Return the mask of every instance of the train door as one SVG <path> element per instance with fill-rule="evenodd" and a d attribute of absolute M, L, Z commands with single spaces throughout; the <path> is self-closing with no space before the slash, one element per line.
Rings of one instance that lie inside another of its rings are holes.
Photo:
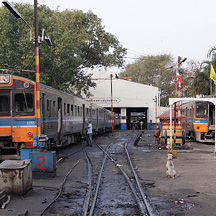
<path fill-rule="evenodd" d="M 96 109 L 96 131 L 98 131 L 99 125 L 99 111 L 100 110 Z"/>
<path fill-rule="evenodd" d="M 62 124 L 62 98 L 58 98 L 58 123 L 57 138 L 57 143 L 59 146 L 61 142 L 61 138 Z"/>
<path fill-rule="evenodd" d="M 209 111 L 208 109 L 209 114 L 208 119 L 209 117 L 209 127 L 216 125 L 215 124 L 215 106 L 211 104 L 209 104 Z"/>
<path fill-rule="evenodd" d="M 86 125 L 85 120 L 85 114 L 86 116 L 85 111 L 85 105 L 84 103 L 82 107 L 83 111 L 82 114 L 83 112 L 83 120 L 82 133 L 82 137 L 85 133 L 85 123 Z"/>
<path fill-rule="evenodd" d="M 93 124 L 93 119 L 92 108 L 92 104 L 90 104 L 90 112 L 91 124 Z"/>
<path fill-rule="evenodd" d="M 12 90 L 5 91 L 3 89 L 0 93 L 0 116 L 2 119 L 2 127 L 0 127 L 0 136 L 12 137 L 13 129 L 13 121 L 12 104 Z M 7 118 L 2 118 L 5 117 Z"/>
<path fill-rule="evenodd" d="M 105 129 L 107 124 L 106 123 L 106 112 L 104 110 L 104 131 Z"/>

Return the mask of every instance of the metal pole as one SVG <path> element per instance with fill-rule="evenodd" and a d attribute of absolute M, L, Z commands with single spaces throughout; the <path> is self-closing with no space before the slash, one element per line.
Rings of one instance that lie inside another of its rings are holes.
<path fill-rule="evenodd" d="M 168 146 L 168 154 L 169 152 L 172 156 L 172 105 L 170 105 L 170 146 Z M 170 149 L 170 153 L 169 151 Z M 175 110 L 174 111 L 175 113 Z M 169 159 L 169 156 L 168 157 Z M 171 158 L 172 160 L 172 157 Z"/>
<path fill-rule="evenodd" d="M 181 120 L 180 105 L 180 100 L 178 103 L 178 120 L 179 126 L 181 124 Z M 179 71 L 179 75 L 180 73 L 180 68 L 181 62 L 180 63 L 181 59 L 181 58 L 182 57 L 178 56 L 178 62 L 176 71 L 178 68 Z M 178 98 L 180 98 L 180 87 L 176 87 L 178 88 Z"/>
<path fill-rule="evenodd" d="M 35 62 L 36 80 L 36 109 L 37 127 L 37 138 L 40 134 L 40 95 L 39 78 L 39 54 L 38 37 L 38 19 L 37 4 L 37 0 L 34 0 L 34 7 L 35 25 Z"/>
<path fill-rule="evenodd" d="M 111 114 L 112 128 L 112 137 L 113 135 L 113 102 L 112 89 L 112 79 L 113 75 L 111 74 L 110 73 L 111 83 Z"/>
<path fill-rule="evenodd" d="M 157 129 L 157 96 L 155 96 L 155 129 Z"/>
<path fill-rule="evenodd" d="M 213 94 L 212 93 L 212 80 L 210 78 L 210 90 L 211 98 Z"/>
<path fill-rule="evenodd" d="M 215 136 L 216 134 L 216 104 L 214 104 L 215 106 Z M 215 139 L 215 148 L 214 157 L 216 157 L 216 136 Z"/>
<path fill-rule="evenodd" d="M 92 102 L 90 105 L 90 109 L 91 121 L 91 125 L 93 123 L 92 118 Z"/>

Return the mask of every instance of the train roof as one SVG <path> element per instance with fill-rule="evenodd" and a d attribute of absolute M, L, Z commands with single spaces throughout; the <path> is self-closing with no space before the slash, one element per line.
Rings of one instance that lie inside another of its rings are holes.
<path fill-rule="evenodd" d="M 112 112 L 106 109 L 105 108 L 93 103 L 91 103 L 85 99 L 81 97 L 77 96 L 73 94 L 70 94 L 54 88 L 41 83 L 39 83 L 40 90 L 41 89 L 45 89 L 45 90 L 57 93 L 67 97 L 70 97 L 74 99 L 85 101 L 86 103 L 93 104 L 94 106 L 108 111 L 110 112 Z M 23 79 L 34 84 L 35 86 L 36 84 L 36 82 L 28 78 L 15 75 L 7 74 L 14 78 L 21 79 Z"/>

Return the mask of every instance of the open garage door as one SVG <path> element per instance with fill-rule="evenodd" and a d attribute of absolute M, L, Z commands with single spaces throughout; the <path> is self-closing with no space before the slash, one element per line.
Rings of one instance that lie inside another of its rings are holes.
<path fill-rule="evenodd" d="M 132 129 L 134 123 L 135 125 L 136 123 L 136 129 L 141 129 L 141 123 L 140 125 L 141 120 L 143 123 L 142 127 L 144 128 L 142 129 L 147 129 L 147 108 L 127 108 L 127 129 Z"/>

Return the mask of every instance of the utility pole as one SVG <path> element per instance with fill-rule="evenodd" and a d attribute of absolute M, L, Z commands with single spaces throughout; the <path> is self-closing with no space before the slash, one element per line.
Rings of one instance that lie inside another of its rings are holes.
<path fill-rule="evenodd" d="M 155 102 L 155 129 L 157 129 L 157 96 L 154 97 L 156 98 L 152 100 Z"/>
<path fill-rule="evenodd" d="M 35 28 L 35 65 L 36 71 L 35 69 L 36 75 L 36 110 L 37 128 L 37 132 L 36 130 L 37 137 L 40 136 L 40 96 L 39 77 L 39 48 L 38 43 L 39 45 L 38 28 L 38 15 L 37 0 L 34 0 L 34 10 Z M 25 20 L 21 15 L 7 0 L 3 0 L 2 2 L 15 17 L 18 18 L 22 19 L 22 20 L 30 29 L 30 41 L 32 40 L 31 33 L 31 27 Z M 45 34 L 45 39 L 48 45 L 52 47 L 52 43 L 50 39 L 46 33 L 44 29 L 42 35 L 42 42 L 44 38 L 44 32 Z M 37 138 L 37 143 L 38 143 L 38 139 Z"/>
<path fill-rule="evenodd" d="M 180 92 L 182 81 L 180 75 L 180 67 L 183 61 L 184 63 L 187 59 L 186 57 L 182 59 L 179 55 L 178 57 L 178 61 L 176 69 L 177 84 L 178 92 L 178 98 L 179 98 L 181 97 Z M 181 116 L 180 109 L 181 103 L 179 100 L 178 105 L 178 122 L 180 126 L 181 123 Z"/>
<path fill-rule="evenodd" d="M 37 127 L 37 137 L 39 137 L 41 132 L 40 127 L 40 95 L 39 78 L 39 55 L 38 36 L 38 13 L 37 4 L 37 0 L 34 0 L 34 8 L 35 26 L 35 62 L 36 80 L 36 109 Z"/>
<path fill-rule="evenodd" d="M 170 140 L 167 144 L 168 151 L 167 154 L 167 165 L 166 163 L 167 171 L 167 176 L 171 177 L 175 177 L 176 176 L 176 172 L 174 168 L 172 153 L 172 132 L 172 105 L 170 105 Z M 178 59 L 176 67 L 176 77 L 177 81 L 176 88 L 176 94 L 178 91 L 178 96 L 180 99 L 180 91 L 182 82 L 180 74 L 180 69 L 181 63 L 186 61 L 187 59 L 186 57 L 182 59 L 180 58 L 182 57 L 178 56 Z M 176 103 L 174 103 L 174 140 L 175 142 L 175 136 L 176 130 L 175 126 L 176 116 Z M 180 100 L 178 103 L 179 107 L 178 108 L 178 116 L 179 126 L 181 121 L 180 116 Z M 165 67 L 165 69 L 169 69 L 174 67 L 172 64 L 171 66 Z"/>
<path fill-rule="evenodd" d="M 113 75 L 111 74 L 110 73 L 111 87 L 111 114 L 112 128 L 112 137 L 113 135 L 113 101 L 112 88 L 112 79 Z"/>

